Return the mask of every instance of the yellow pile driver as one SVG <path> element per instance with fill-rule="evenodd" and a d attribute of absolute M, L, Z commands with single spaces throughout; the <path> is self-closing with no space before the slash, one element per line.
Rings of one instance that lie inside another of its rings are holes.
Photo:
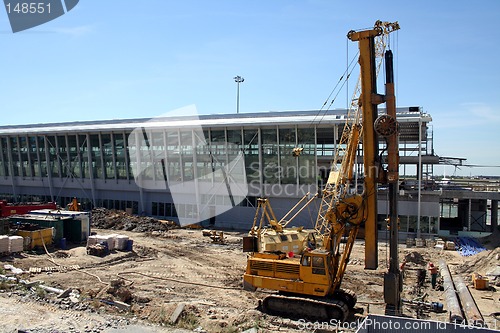
<path fill-rule="evenodd" d="M 377 45 L 375 38 L 399 29 L 399 24 L 377 21 L 373 29 L 348 32 L 348 39 L 359 42 L 360 55 L 359 55 L 361 91 L 354 114 L 348 117 L 340 145 L 345 148 L 337 151 L 326 185 L 322 191 L 321 202 L 315 228 L 315 235 L 320 238 L 316 246 L 298 256 L 291 256 L 279 251 L 264 251 L 256 246 L 246 248 L 248 255 L 246 271 L 243 278 L 243 285 L 246 290 L 254 291 L 258 288 L 279 291 L 263 299 L 262 307 L 264 311 L 281 315 L 320 320 L 345 320 L 357 301 L 356 295 L 351 291 L 340 288 L 358 230 L 364 223 L 366 251 L 377 250 L 377 182 L 385 181 L 397 187 L 398 175 L 397 127 L 392 73 L 386 75 L 386 95 L 376 94 L 376 61 Z M 400 289 L 396 251 L 396 262 L 391 262 L 391 267 L 396 267 L 394 271 L 386 274 L 385 283 L 395 285 L 392 295 L 386 296 L 386 301 L 394 303 L 394 308 L 399 306 L 399 293 Z M 355 181 L 356 155 L 361 139 L 363 144 L 364 180 L 363 189 L 360 194 Z M 378 135 L 386 138 L 389 164 L 387 170 L 382 169 L 378 149 Z M 377 268 L 377 257 L 372 254 L 366 261 L 366 268 Z M 379 117 L 377 105 L 386 102 L 387 112 Z M 257 244 L 256 237 L 251 235 L 244 240 L 244 244 Z M 392 61 L 392 57 L 386 55 L 386 61 Z M 392 62 L 385 67 L 392 69 Z"/>

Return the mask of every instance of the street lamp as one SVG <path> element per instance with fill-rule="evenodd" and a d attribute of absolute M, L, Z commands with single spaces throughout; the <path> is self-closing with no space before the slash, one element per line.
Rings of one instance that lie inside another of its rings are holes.
<path fill-rule="evenodd" d="M 244 78 L 240 76 L 235 76 L 234 79 L 237 84 L 237 113 L 239 113 L 239 89 L 240 83 L 244 82 Z"/>

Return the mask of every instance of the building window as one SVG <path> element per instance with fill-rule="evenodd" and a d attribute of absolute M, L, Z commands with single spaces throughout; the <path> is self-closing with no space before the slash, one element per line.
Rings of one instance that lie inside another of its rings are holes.
<path fill-rule="evenodd" d="M 91 149 L 90 155 L 91 153 L 92 165 L 93 177 L 99 179 L 103 179 L 102 153 L 98 134 L 93 134 L 89 136 L 90 143 Z"/>
<path fill-rule="evenodd" d="M 56 136 L 55 139 L 58 142 L 55 142 L 55 147 L 57 154 L 56 159 L 54 162 L 58 167 L 61 171 L 60 173 L 62 177 L 70 177 L 70 168 L 69 153 L 67 148 L 66 137 L 64 136 Z"/>
<path fill-rule="evenodd" d="M 302 185 L 306 185 L 315 184 L 317 179 L 316 156 L 316 150 L 315 135 L 314 128 L 297 128 L 297 139 L 298 147 L 303 148 L 301 154 L 297 157 L 298 161 L 298 169 L 299 183 Z"/>
<path fill-rule="evenodd" d="M 36 138 L 38 139 L 37 145 L 38 149 L 38 153 L 40 157 L 40 165 L 41 177 L 48 177 L 48 162 L 46 158 L 45 137 L 41 136 L 40 136 Z"/>
<path fill-rule="evenodd" d="M 296 145 L 296 133 L 295 129 L 285 128 L 286 129 L 280 128 L 279 131 L 280 162 L 280 176 L 282 184 L 297 184 L 297 158 L 293 156 L 292 152 Z"/>
<path fill-rule="evenodd" d="M 48 163 L 48 169 L 49 174 L 53 177 L 59 177 L 59 165 L 58 154 L 56 146 L 56 137 L 52 136 L 48 136 L 46 137 L 47 143 L 48 154 L 49 160 L 47 161 Z"/>
<path fill-rule="evenodd" d="M 126 152 L 126 146 L 124 137 L 122 133 L 114 134 L 113 135 L 115 155 L 115 164 L 117 176 L 118 179 L 127 179 L 127 175 Z"/>
<path fill-rule="evenodd" d="M 79 152 L 79 157 L 81 168 L 81 177 L 84 178 L 90 178 L 88 156 L 89 152 L 88 151 L 87 139 L 87 135 L 80 135 L 78 136 Z"/>
<path fill-rule="evenodd" d="M 40 171 L 40 161 L 38 157 L 37 146 L 37 138 L 35 137 L 28 137 L 28 146 L 31 163 L 31 173 L 33 177 L 39 177 L 41 176 Z"/>
<path fill-rule="evenodd" d="M 168 178 L 169 183 L 176 182 L 182 182 L 181 162 L 181 158 L 178 130 L 171 130 L 166 132 L 167 152 L 167 166 L 166 166 Z"/>
<path fill-rule="evenodd" d="M 109 134 L 102 134 L 101 137 L 102 151 L 104 163 L 104 169 L 103 167 L 105 178 L 106 179 L 114 179 L 115 177 L 115 171 L 113 157 L 113 143 L 111 139 L 111 135 Z"/>
<path fill-rule="evenodd" d="M 19 153 L 21 162 L 21 166 L 22 176 L 25 177 L 31 177 L 33 176 L 32 171 L 30 165 L 30 160 L 29 156 L 28 143 L 26 137 L 18 137 Z"/>
<path fill-rule="evenodd" d="M 443 218 L 457 218 L 458 216 L 458 202 L 454 202 L 453 200 L 442 200 L 441 204 L 441 208 L 440 217 Z"/>
<path fill-rule="evenodd" d="M 1 150 L 0 154 L 2 154 L 0 161 L 1 161 L 0 174 L 2 176 L 9 176 L 10 174 L 9 166 L 10 160 L 8 155 L 8 151 L 9 151 L 7 142 L 8 138 L 4 137 L 2 137 L 0 141 L 1 146 Z"/>
<path fill-rule="evenodd" d="M 277 129 L 261 129 L 262 141 L 262 157 L 263 161 L 262 170 L 264 183 L 271 184 L 279 184 L 279 173 L 280 175 L 278 155 L 279 151 L 277 139 Z"/>
<path fill-rule="evenodd" d="M 158 131 L 150 133 L 149 141 L 151 145 L 150 145 L 149 149 L 150 157 L 154 174 L 155 180 L 161 182 L 166 179 L 165 160 L 165 151 L 164 136 L 164 132 L 156 132 Z"/>
<path fill-rule="evenodd" d="M 243 145 L 245 160 L 245 168 L 247 180 L 248 183 L 256 182 L 260 182 L 260 176 L 259 153 L 259 146 L 258 129 L 244 129 L 243 133 L 244 145 Z"/>

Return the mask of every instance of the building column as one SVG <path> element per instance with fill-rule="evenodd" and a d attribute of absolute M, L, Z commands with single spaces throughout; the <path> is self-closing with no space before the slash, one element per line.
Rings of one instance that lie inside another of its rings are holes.
<path fill-rule="evenodd" d="M 471 204 L 472 199 L 468 199 L 468 219 L 467 217 L 468 223 L 468 231 L 471 231 L 472 215 L 471 217 L 472 211 L 472 202 Z"/>
<path fill-rule="evenodd" d="M 47 169 L 47 175 L 49 186 L 49 191 L 52 203 L 53 201 L 54 203 L 54 197 L 53 192 L 54 194 L 52 179 L 52 169 L 50 155 L 48 140 L 49 140 L 47 136 L 43 136 L 44 140 L 45 157 L 46 161 Z"/>
<path fill-rule="evenodd" d="M 84 134 L 86 135 L 87 147 L 87 156 L 88 170 L 91 187 L 92 205 L 94 209 L 96 206 L 95 185 L 94 174 L 94 170 L 92 156 L 92 148 L 90 140 L 90 135 L 88 134 Z"/>
<path fill-rule="evenodd" d="M 206 209 L 207 207 L 203 207 L 200 201 L 200 194 L 197 163 L 197 141 L 196 130 L 192 128 L 191 133 L 192 155 L 193 180 L 194 180 L 195 193 L 194 203 L 196 207 L 196 216 L 197 222 L 202 222 L 202 215 L 204 218 L 205 214 L 200 214 L 204 211 L 201 209 Z M 225 144 L 226 150 L 226 165 L 222 168 L 228 168 L 227 172 L 229 172 L 228 152 L 227 133 L 226 136 Z M 226 178 L 224 181 L 227 183 L 230 180 Z M 204 136 L 203 132 L 201 132 L 201 135 Z"/>
<path fill-rule="evenodd" d="M 16 184 L 14 176 L 15 176 L 13 155 L 12 152 L 11 137 L 7 136 L 7 154 L 9 162 L 8 165 L 11 180 L 13 199 L 14 197 L 14 202 L 18 202 L 17 197 Z"/>
<path fill-rule="evenodd" d="M 142 215 L 146 212 L 146 208 L 144 195 L 143 184 L 143 172 L 139 172 L 139 174 L 135 177 L 136 179 L 136 184 L 138 185 L 139 191 L 138 215 Z M 137 166 L 138 171 L 140 166 L 141 168 L 141 156 L 140 151 L 141 146 L 140 142 L 141 139 L 138 131 L 134 131 L 135 137 L 135 142 L 136 148 L 135 146 L 136 151 L 135 162 Z"/>
<path fill-rule="evenodd" d="M 498 200 L 492 200 L 491 203 L 491 231 L 494 232 L 498 225 Z"/>
<path fill-rule="evenodd" d="M 261 197 L 265 196 L 264 189 L 264 178 L 263 173 L 264 173 L 263 156 L 262 141 L 261 128 L 259 127 L 257 132 L 258 136 L 258 147 L 259 147 L 258 151 L 259 155 L 258 154 L 259 166 L 259 173 L 260 193 L 257 195 Z"/>

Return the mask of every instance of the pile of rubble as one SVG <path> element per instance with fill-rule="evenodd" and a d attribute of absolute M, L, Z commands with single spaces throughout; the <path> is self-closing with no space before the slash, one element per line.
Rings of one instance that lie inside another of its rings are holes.
<path fill-rule="evenodd" d="M 405 255 L 404 261 L 407 263 L 410 263 L 421 266 L 425 266 L 426 265 L 426 261 L 423 256 L 419 252 L 415 251 L 413 251 Z"/>
<path fill-rule="evenodd" d="M 493 250 L 484 251 L 474 256 L 460 264 L 455 267 L 455 272 L 459 274 L 465 274 L 469 275 L 475 272 L 479 273 L 485 276 L 490 279 L 490 283 L 495 285 L 500 286 L 500 247 Z"/>
<path fill-rule="evenodd" d="M 166 231 L 177 227 L 174 221 L 167 221 L 159 220 L 154 218 L 131 215 L 123 211 L 113 210 L 109 210 L 105 208 L 94 208 L 92 212 L 91 226 L 94 228 L 131 231 L 139 232 L 143 232 Z"/>

